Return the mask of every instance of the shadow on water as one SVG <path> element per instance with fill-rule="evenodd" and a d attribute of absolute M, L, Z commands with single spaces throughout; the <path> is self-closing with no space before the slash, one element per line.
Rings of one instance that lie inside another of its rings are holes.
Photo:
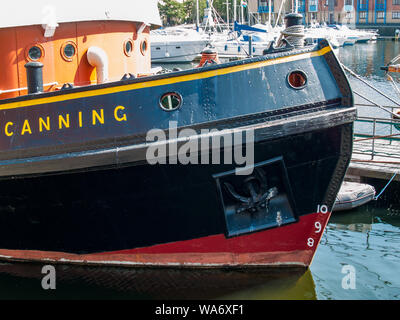
<path fill-rule="evenodd" d="M 0 268 L 0 299 L 133 299 L 137 300 L 146 299 L 178 300 L 195 299 L 226 299 L 257 300 L 280 299 L 316 299 L 314 282 L 310 271 L 302 269 L 270 269 L 232 270 L 153 268 L 139 268 L 95 267 L 56 265 L 56 290 L 43 290 L 41 284 L 42 276 L 41 272 L 43 265 L 26 263 L 1 263 Z"/>

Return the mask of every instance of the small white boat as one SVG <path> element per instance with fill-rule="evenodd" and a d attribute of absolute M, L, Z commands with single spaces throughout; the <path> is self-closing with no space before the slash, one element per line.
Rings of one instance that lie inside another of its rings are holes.
<path fill-rule="evenodd" d="M 334 212 L 354 209 L 367 203 L 374 199 L 376 192 L 374 187 L 370 185 L 352 182 L 344 182 L 341 187 L 336 199 L 336 201 L 333 210 Z"/>
<path fill-rule="evenodd" d="M 371 41 L 377 40 L 379 33 L 375 30 L 363 30 L 355 29 L 357 30 L 353 30 L 358 34 L 359 38 L 357 41 L 357 42 L 361 43 L 365 43 Z"/>
<path fill-rule="evenodd" d="M 337 32 L 340 34 L 344 35 L 346 39 L 345 40 L 343 46 L 350 45 L 354 45 L 360 38 L 359 33 L 355 30 L 349 29 L 346 25 L 342 25 L 340 26 L 336 26 L 338 30 Z"/>
<path fill-rule="evenodd" d="M 305 29 L 305 38 L 308 44 L 309 43 L 316 43 L 319 39 L 323 38 L 329 41 L 330 45 L 334 48 L 338 48 L 342 46 L 343 46 L 344 42 L 346 39 L 346 37 L 342 37 L 338 34 L 334 31 L 336 30 L 330 28 L 317 25 L 309 28 Z"/>
<path fill-rule="evenodd" d="M 257 35 L 252 35 L 252 51 L 253 52 L 249 53 L 249 44 L 248 36 L 242 36 L 237 39 L 231 39 L 215 41 L 212 42 L 213 47 L 218 51 L 219 57 L 224 58 L 243 58 L 247 57 L 250 53 L 253 56 L 262 56 L 264 51 L 269 47 L 273 39 L 269 40 L 261 40 Z"/>
<path fill-rule="evenodd" d="M 181 63 L 190 62 L 197 58 L 210 41 L 207 37 L 193 30 L 181 28 L 171 28 L 158 31 L 151 31 L 151 57 L 152 63 Z"/>
<path fill-rule="evenodd" d="M 281 29 L 280 27 L 273 28 L 267 25 L 258 24 L 250 27 L 246 26 L 245 30 L 239 30 L 239 35 L 237 36 L 236 30 L 228 34 L 224 37 L 212 35 L 212 45 L 217 51 L 220 58 L 244 58 L 250 55 L 255 56 L 261 56 L 264 54 L 264 50 L 268 49 L 272 41 L 275 41 L 279 38 Z M 249 52 L 249 41 L 251 35 L 252 41 L 252 52 Z M 243 27 L 243 25 L 236 24 L 236 27 Z"/>

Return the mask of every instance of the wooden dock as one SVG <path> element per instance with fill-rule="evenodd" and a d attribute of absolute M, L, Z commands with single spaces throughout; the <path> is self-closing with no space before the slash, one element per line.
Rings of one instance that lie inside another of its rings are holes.
<path fill-rule="evenodd" d="M 346 175 L 353 178 L 355 177 L 366 178 L 375 178 L 385 180 L 390 180 L 397 172 L 397 175 L 394 180 L 400 181 L 400 141 L 376 140 L 370 140 L 360 139 L 354 141 L 352 161 Z"/>

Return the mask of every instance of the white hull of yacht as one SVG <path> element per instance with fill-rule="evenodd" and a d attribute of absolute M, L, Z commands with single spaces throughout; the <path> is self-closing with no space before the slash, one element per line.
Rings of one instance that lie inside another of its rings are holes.
<path fill-rule="evenodd" d="M 358 38 L 359 37 L 347 37 L 347 39 L 345 40 L 343 45 L 345 46 L 348 45 L 353 45 L 357 42 Z"/>
<path fill-rule="evenodd" d="M 245 41 L 239 41 L 241 42 L 233 41 L 223 41 L 219 42 L 213 42 L 212 44 L 218 52 L 219 57 L 224 58 L 235 58 L 248 57 L 249 53 L 249 43 Z M 265 49 L 269 48 L 270 42 L 269 42 L 253 43 L 251 53 L 252 56 L 262 56 Z"/>
<path fill-rule="evenodd" d="M 196 40 L 194 41 L 156 41 L 152 42 L 151 47 L 151 58 L 152 63 L 184 63 L 191 62 L 201 55 L 201 53 L 207 45 L 208 41 L 206 40 Z"/>

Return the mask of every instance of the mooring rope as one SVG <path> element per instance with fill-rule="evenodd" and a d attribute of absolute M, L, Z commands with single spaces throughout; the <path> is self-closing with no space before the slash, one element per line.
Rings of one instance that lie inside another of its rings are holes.
<path fill-rule="evenodd" d="M 304 25 L 295 25 L 289 27 L 282 31 L 281 30 L 281 35 L 277 43 L 279 47 L 281 45 L 281 41 L 283 37 L 284 36 L 287 41 L 296 48 L 305 46 L 304 45 L 305 32 L 305 28 Z"/>
<path fill-rule="evenodd" d="M 234 31 L 232 34 L 232 35 L 238 44 L 242 51 L 243 50 L 244 52 L 247 56 L 248 57 L 252 56 L 251 55 L 251 53 L 248 53 L 246 49 L 245 49 L 236 35 Z"/>
<path fill-rule="evenodd" d="M 381 191 L 374 199 L 375 201 L 379 199 L 379 198 L 390 184 L 394 179 L 397 175 L 398 173 L 396 172 L 387 184 Z"/>
<path fill-rule="evenodd" d="M 389 100 L 395 104 L 400 107 L 400 103 L 390 97 L 378 89 L 373 86 L 363 79 L 353 71 L 341 63 L 341 66 L 353 76 L 357 79 L 359 80 L 375 91 Z M 362 96 L 361 97 L 370 102 L 373 103 L 369 100 Z M 374 103 L 375 105 L 378 105 L 376 104 Z"/>
<path fill-rule="evenodd" d="M 391 75 L 388 74 L 387 77 L 390 82 L 392 85 L 392 86 L 395 90 L 399 96 L 400 98 L 400 90 L 394 80 Z"/>
<path fill-rule="evenodd" d="M 393 112 L 388 110 L 388 109 L 373 101 L 367 98 L 361 94 L 354 90 L 353 89 L 353 93 L 357 95 L 362 98 L 371 103 L 377 107 L 391 114 L 393 117 L 398 118 L 398 116 L 397 114 Z"/>
<path fill-rule="evenodd" d="M 395 63 L 399 60 L 400 60 L 400 55 L 397 56 L 390 61 L 387 65 L 387 66 L 391 65 Z"/>

